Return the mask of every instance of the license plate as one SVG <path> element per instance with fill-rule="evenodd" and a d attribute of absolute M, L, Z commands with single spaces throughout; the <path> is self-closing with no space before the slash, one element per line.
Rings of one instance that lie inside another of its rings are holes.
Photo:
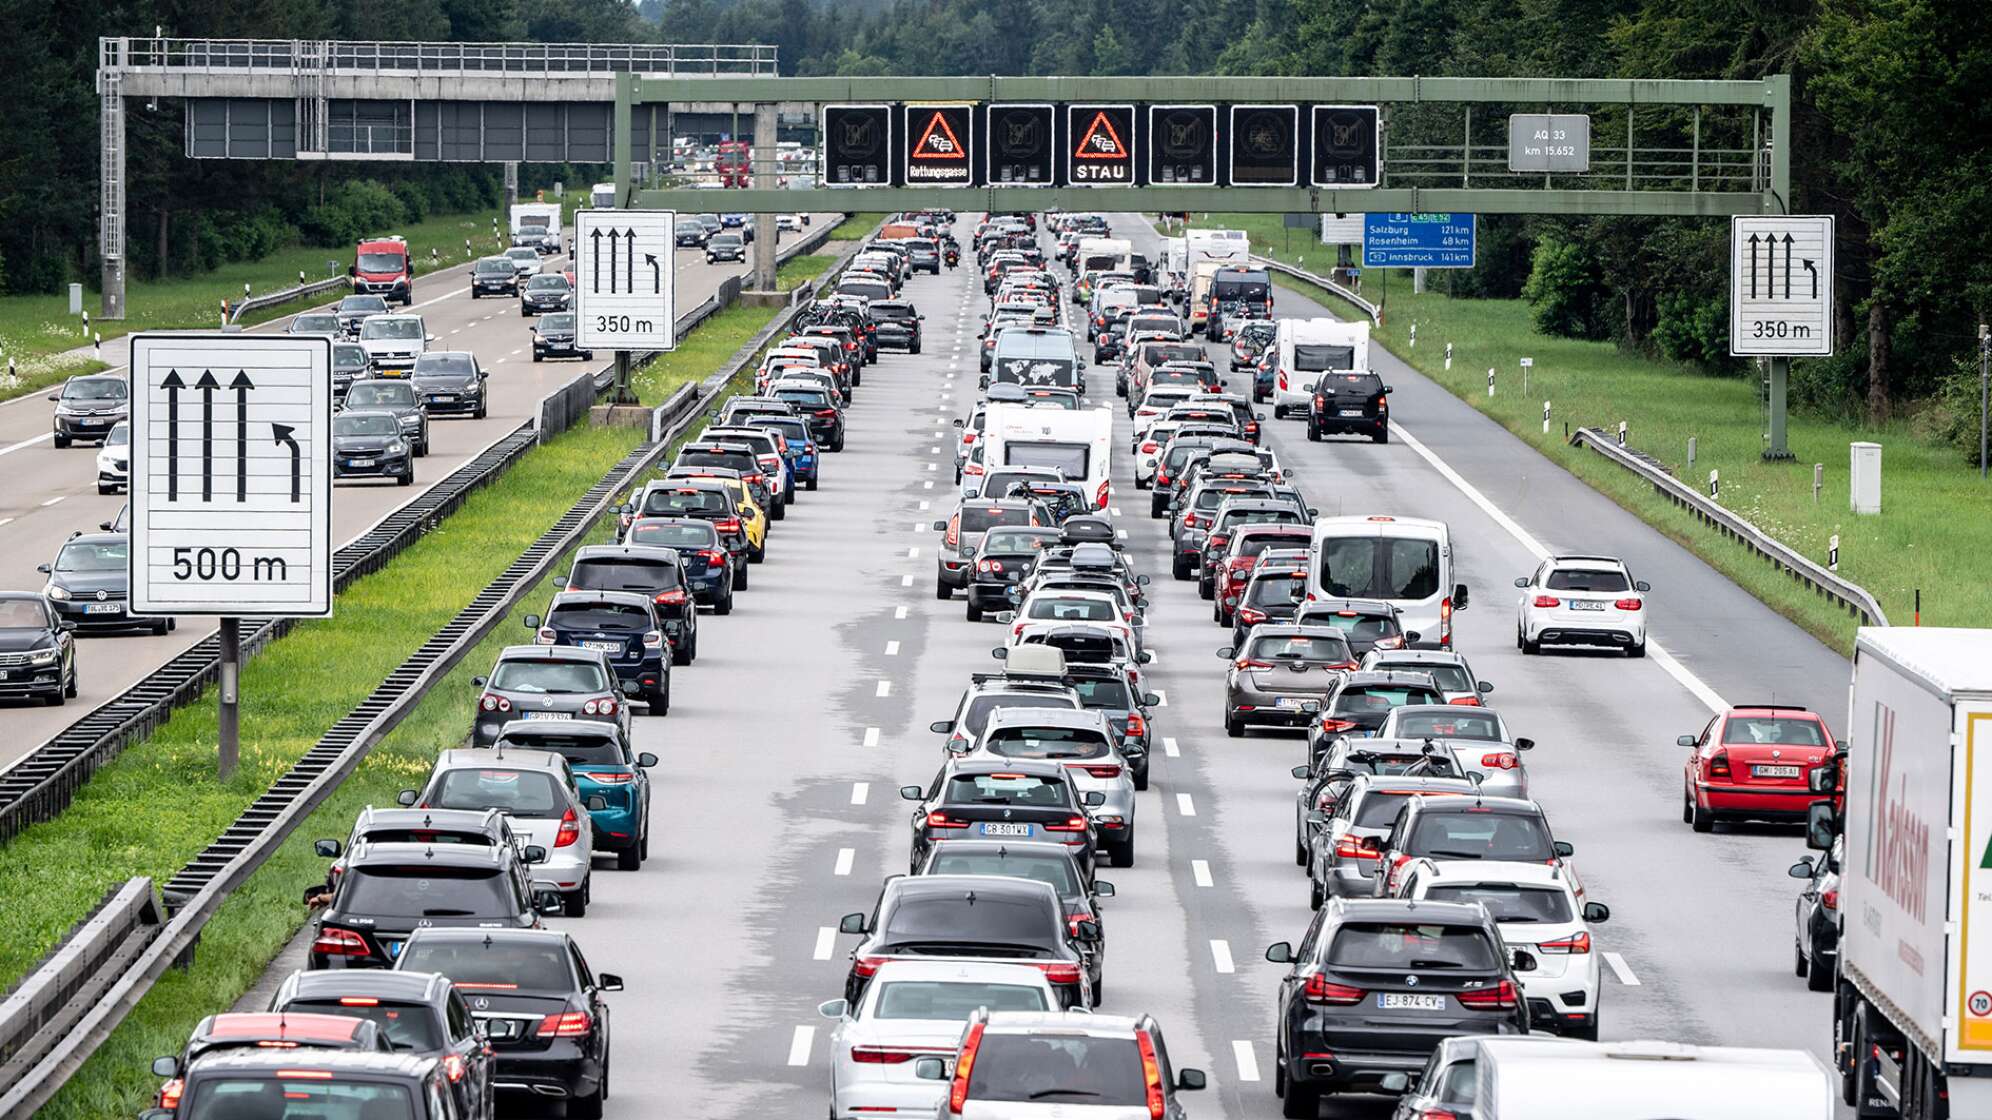
<path fill-rule="evenodd" d="M 518 1036 L 521 1023 L 512 1019 L 486 1017 L 477 1020 L 482 1024 L 486 1037 L 492 1040 L 510 1040 Z"/>
<path fill-rule="evenodd" d="M 1363 410 L 1359 409 L 1342 409 L 1338 414 L 1343 417 L 1359 417 L 1363 415 Z"/>
<path fill-rule="evenodd" d="M 91 603 L 86 606 L 86 614 L 116 614 L 121 612 L 122 606 L 117 603 Z"/>
<path fill-rule="evenodd" d="M 1601 601 L 1587 601 L 1571 600 L 1568 605 L 1572 610 L 1595 611 L 1602 611 L 1606 605 Z"/>
<path fill-rule="evenodd" d="M 1753 776 L 1760 778 L 1796 778 L 1800 776 L 1802 768 L 1796 765 L 1753 765 L 1752 770 Z"/>
<path fill-rule="evenodd" d="M 1445 997 L 1437 994 L 1406 993 L 1395 993 L 1387 992 L 1378 994 L 1378 1006 L 1383 1009 L 1443 1010 L 1445 1006 Z"/>
<path fill-rule="evenodd" d="M 375 466 L 378 460 L 371 458 L 358 458 L 348 460 L 347 465 L 353 468 L 362 468 Z"/>
<path fill-rule="evenodd" d="M 446 403 L 455 401 L 455 396 L 448 394 L 430 394 L 427 399 L 429 403 Z"/>
<path fill-rule="evenodd" d="M 527 720 L 573 720 L 573 715 L 567 712 L 553 711 L 531 711 L 524 714 Z"/>
<path fill-rule="evenodd" d="M 581 648 L 611 652 L 620 652 L 623 648 L 623 643 L 616 641 L 594 640 L 584 640 L 579 643 Z"/>
<path fill-rule="evenodd" d="M 1300 698 L 1290 697 L 1279 697 L 1276 701 L 1276 707 L 1285 710 L 1301 710 L 1303 703 Z"/>
<path fill-rule="evenodd" d="M 981 824 L 981 830 L 984 835 L 999 836 L 1026 837 L 1032 833 L 1030 824 L 997 822 Z"/>

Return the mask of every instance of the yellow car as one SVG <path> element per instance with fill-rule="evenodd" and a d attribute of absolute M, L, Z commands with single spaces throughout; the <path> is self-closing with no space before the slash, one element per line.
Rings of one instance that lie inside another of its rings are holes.
<path fill-rule="evenodd" d="M 725 484 L 732 493 L 741 513 L 742 527 L 746 537 L 750 562 L 759 563 L 764 559 L 769 520 L 764 512 L 755 502 L 745 483 L 736 477 L 706 476 Z"/>

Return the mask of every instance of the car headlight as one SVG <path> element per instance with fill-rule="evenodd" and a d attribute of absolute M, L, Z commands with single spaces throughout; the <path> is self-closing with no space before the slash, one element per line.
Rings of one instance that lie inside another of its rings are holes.
<path fill-rule="evenodd" d="M 45 588 L 45 593 L 48 598 L 53 600 L 64 601 L 68 600 L 72 597 L 70 592 L 65 588 L 52 582 Z"/>
<path fill-rule="evenodd" d="M 412 414 L 404 415 L 399 418 L 401 425 L 405 428 L 412 428 L 419 427 L 420 423 L 420 417 Z"/>
<path fill-rule="evenodd" d="M 32 666 L 45 666 L 53 664 L 59 656 L 59 650 L 54 648 L 30 652 L 28 660 Z"/>
<path fill-rule="evenodd" d="M 408 445 L 405 441 L 397 440 L 387 445 L 386 452 L 391 455 L 397 455 L 405 453 L 408 449 Z"/>

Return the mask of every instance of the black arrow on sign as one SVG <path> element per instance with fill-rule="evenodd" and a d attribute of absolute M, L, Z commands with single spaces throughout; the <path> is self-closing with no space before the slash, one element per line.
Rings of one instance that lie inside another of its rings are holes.
<path fill-rule="evenodd" d="M 634 281 L 635 247 L 636 233 L 631 227 L 623 231 L 626 244 L 626 254 L 624 288 L 625 292 L 629 294 L 634 294 Z"/>
<path fill-rule="evenodd" d="M 1819 280 L 1818 271 L 1813 260 L 1809 259 L 1801 259 L 1802 267 L 1810 274 L 1811 284 L 1811 298 L 1816 300 L 1819 296 Z"/>
<path fill-rule="evenodd" d="M 289 447 L 291 463 L 291 502 L 296 503 L 301 502 L 301 454 L 299 446 L 293 437 L 294 427 L 272 422 L 275 443 Z"/>
<path fill-rule="evenodd" d="M 609 230 L 610 270 L 609 293 L 617 293 L 617 273 L 618 253 L 620 242 L 618 231 Z"/>
<path fill-rule="evenodd" d="M 600 275 L 600 243 L 603 232 L 598 228 L 591 233 L 593 255 L 591 259 L 592 265 L 591 290 L 597 292 L 601 292 Z"/>
<path fill-rule="evenodd" d="M 167 488 L 168 501 L 177 501 L 178 492 L 179 440 L 178 434 L 179 412 L 179 393 L 186 386 L 175 369 L 169 371 L 161 386 L 167 391 L 168 428 L 167 435 L 168 463 Z"/>
<path fill-rule="evenodd" d="M 1750 299 L 1757 299 L 1757 258 L 1756 253 L 1759 242 L 1759 236 L 1754 233 L 1749 236 Z"/>
<path fill-rule="evenodd" d="M 239 370 L 229 385 L 236 391 L 237 421 L 237 501 L 247 503 L 247 466 L 248 462 L 246 412 L 248 391 L 255 386 L 244 370 Z"/>
<path fill-rule="evenodd" d="M 653 275 L 653 294 L 661 294 L 661 269 L 657 257 L 653 254 L 645 253 L 644 257 L 645 261 L 651 268 Z"/>
<path fill-rule="evenodd" d="M 194 386 L 203 391 L 202 440 L 202 501 L 212 501 L 213 449 L 213 409 L 214 391 L 221 387 L 210 370 L 205 370 Z"/>
<path fill-rule="evenodd" d="M 1792 247 L 1794 239 L 1788 231 L 1783 237 L 1784 246 L 1786 250 L 1786 256 L 1784 268 L 1785 299 L 1792 299 L 1791 282 Z"/>

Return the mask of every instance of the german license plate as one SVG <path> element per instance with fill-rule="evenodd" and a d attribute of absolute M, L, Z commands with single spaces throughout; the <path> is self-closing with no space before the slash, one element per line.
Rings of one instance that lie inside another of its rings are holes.
<path fill-rule="evenodd" d="M 119 603 L 91 603 L 86 606 L 86 613 L 95 615 L 116 614 L 121 612 L 122 607 Z"/>
<path fill-rule="evenodd" d="M 477 1020 L 483 1025 L 486 1037 L 493 1040 L 509 1040 L 518 1037 L 521 1024 L 515 1019 L 486 1017 Z"/>
<path fill-rule="evenodd" d="M 447 403 L 452 402 L 457 398 L 452 394 L 431 394 L 427 397 L 428 403 Z"/>
<path fill-rule="evenodd" d="M 531 711 L 524 714 L 527 720 L 571 720 L 573 717 L 571 713 L 559 711 Z"/>
<path fill-rule="evenodd" d="M 579 643 L 581 648 L 611 652 L 621 652 L 623 645 L 620 641 L 598 640 L 585 640 Z"/>
<path fill-rule="evenodd" d="M 1030 824 L 1016 823 L 992 822 L 981 824 L 981 830 L 984 835 L 999 836 L 1026 837 L 1032 833 Z"/>
<path fill-rule="evenodd" d="M 1605 604 L 1601 601 L 1592 601 L 1572 600 L 1567 604 L 1572 610 L 1593 611 L 1603 611 Z"/>
<path fill-rule="evenodd" d="M 1445 996 L 1435 994 L 1385 992 L 1378 995 L 1378 1006 L 1383 1009 L 1443 1010 L 1445 1005 Z"/>
<path fill-rule="evenodd" d="M 1802 767 L 1795 765 L 1753 765 L 1752 770 L 1753 776 L 1760 778 L 1796 778 L 1800 776 Z"/>
<path fill-rule="evenodd" d="M 1363 410 L 1359 409 L 1342 409 L 1338 414 L 1343 417 L 1359 417 L 1363 415 Z"/>
<path fill-rule="evenodd" d="M 348 460 L 347 465 L 352 468 L 365 468 L 375 466 L 378 460 L 371 458 L 357 458 Z"/>
<path fill-rule="evenodd" d="M 1285 710 L 1301 710 L 1304 702 L 1298 697 L 1278 697 L 1276 701 L 1276 707 Z"/>

